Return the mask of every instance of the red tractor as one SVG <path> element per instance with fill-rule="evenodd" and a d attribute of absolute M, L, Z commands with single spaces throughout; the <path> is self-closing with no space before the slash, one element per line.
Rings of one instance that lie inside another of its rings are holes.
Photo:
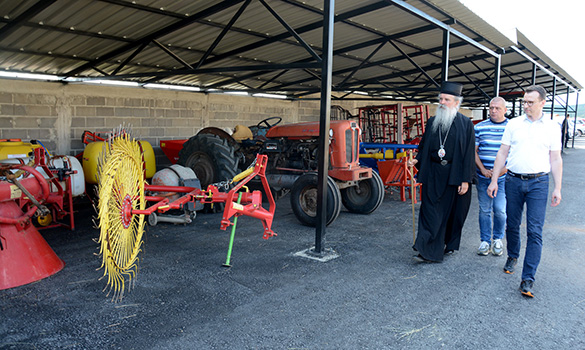
<path fill-rule="evenodd" d="M 317 198 L 317 179 L 319 123 L 313 122 L 278 125 L 282 119 L 278 117 L 264 119 L 254 127 L 248 127 L 238 125 L 232 135 L 219 128 L 211 127 L 205 128 L 187 141 L 170 141 L 184 143 L 178 155 L 178 163 L 193 169 L 203 188 L 213 183 L 225 183 L 252 164 L 258 153 L 268 155 L 269 159 L 266 171 L 266 177 L 276 198 L 290 192 L 291 205 L 295 215 L 302 224 L 309 226 L 316 226 Z M 327 200 L 327 225 L 333 222 L 340 213 L 342 203 L 350 212 L 368 214 L 379 208 L 384 196 L 384 184 L 377 173 L 359 164 L 359 147 L 361 132 L 357 122 L 346 120 L 330 121 L 329 140 L 329 154 Z M 173 159 L 169 152 L 165 151 L 169 158 Z M 164 151 L 163 143 L 167 141 L 160 141 Z"/>

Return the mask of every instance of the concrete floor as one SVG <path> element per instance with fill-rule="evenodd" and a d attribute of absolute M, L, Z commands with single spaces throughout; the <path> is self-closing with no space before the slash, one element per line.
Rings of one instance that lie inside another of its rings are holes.
<path fill-rule="evenodd" d="M 564 161 L 563 202 L 556 208 L 549 207 L 545 226 L 543 254 L 535 285 L 536 299 L 527 299 L 518 292 L 520 273 L 508 275 L 501 271 L 506 257 L 478 256 L 476 250 L 479 243 L 476 194 L 464 229 L 461 250 L 440 264 L 418 264 L 412 261 L 412 222 L 410 202 L 401 202 L 393 195 L 387 195 L 381 207 L 368 217 L 344 212 L 327 229 L 327 245 L 339 254 L 338 258 L 322 263 L 293 255 L 314 245 L 314 229 L 300 226 L 292 213 L 287 198 L 279 199 L 273 229 L 279 236 L 263 241 L 261 222 L 250 218 L 239 218 L 231 269 L 222 267 L 227 251 L 229 231 L 220 231 L 220 214 L 199 214 L 194 223 L 186 226 L 163 224 L 148 228 L 140 263 L 140 271 L 134 287 L 120 303 L 112 303 L 103 291 L 97 244 L 93 241 L 98 235 L 91 222 L 92 209 L 80 206 L 76 221 L 78 229 L 74 231 L 55 229 L 43 231 L 43 235 L 55 251 L 66 263 L 66 268 L 53 276 L 26 286 L 0 291 L 0 349 L 388 349 L 585 349 L 585 280 L 582 275 L 585 246 L 585 227 L 583 218 L 585 175 L 585 137 L 577 141 L 576 148 L 565 150 Z"/>

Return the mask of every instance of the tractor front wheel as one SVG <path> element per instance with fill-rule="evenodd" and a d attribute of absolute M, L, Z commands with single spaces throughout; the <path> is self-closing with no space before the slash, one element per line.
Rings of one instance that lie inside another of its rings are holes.
<path fill-rule="evenodd" d="M 369 214 L 376 210 L 382 203 L 384 196 L 384 185 L 380 177 L 377 172 L 372 171 L 372 178 L 359 181 L 357 186 L 354 186 L 346 188 L 341 191 L 342 204 L 351 212 L 361 214 Z"/>
<path fill-rule="evenodd" d="M 309 173 L 301 176 L 295 181 L 291 189 L 290 198 L 293 211 L 298 220 L 304 225 L 314 227 L 317 225 L 317 188 L 318 178 L 316 173 Z M 341 208 L 341 195 L 338 187 L 333 179 L 329 177 L 327 179 L 327 216 L 326 225 L 331 224 L 339 215 Z"/>

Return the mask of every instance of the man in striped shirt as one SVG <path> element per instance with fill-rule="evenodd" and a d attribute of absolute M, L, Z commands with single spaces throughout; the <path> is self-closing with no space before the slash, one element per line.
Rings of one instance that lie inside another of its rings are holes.
<path fill-rule="evenodd" d="M 503 254 L 503 245 L 502 241 L 505 232 L 506 216 L 505 178 L 506 168 L 502 169 L 498 181 L 499 190 L 496 197 L 490 198 L 486 192 L 491 180 L 494 163 L 508 119 L 505 116 L 506 110 L 506 101 L 500 97 L 495 97 L 489 103 L 489 119 L 478 123 L 475 127 L 475 162 L 477 166 L 477 188 L 479 207 L 480 245 L 477 253 L 484 256 L 490 253 L 498 257 Z M 493 232 L 492 229 L 492 211 L 493 213 Z"/>

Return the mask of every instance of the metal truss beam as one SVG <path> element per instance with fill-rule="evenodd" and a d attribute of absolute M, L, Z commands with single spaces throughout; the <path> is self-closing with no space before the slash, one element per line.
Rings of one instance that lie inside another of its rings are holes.
<path fill-rule="evenodd" d="M 25 22 L 56 2 L 56 0 L 40 0 L 17 17 L 12 21 L 3 26 L 0 30 L 0 42 L 4 39 L 15 30 L 19 28 Z"/>
<path fill-rule="evenodd" d="M 136 41 L 123 46 L 104 55 L 81 66 L 66 73 L 65 76 L 73 76 L 110 59 L 133 49 L 133 48 L 143 44 L 148 43 L 162 36 L 166 35 L 191 24 L 201 18 L 203 18 L 218 12 L 222 11 L 245 0 L 225 0 L 202 11 L 159 30 Z"/>

